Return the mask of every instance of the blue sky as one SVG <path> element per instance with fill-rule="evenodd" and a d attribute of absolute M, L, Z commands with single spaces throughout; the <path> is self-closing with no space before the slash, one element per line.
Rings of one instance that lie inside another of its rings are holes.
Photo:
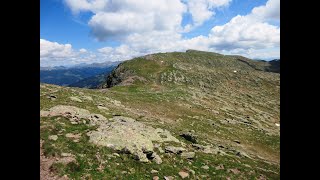
<path fill-rule="evenodd" d="M 268 59 L 279 58 L 280 52 L 280 19 L 279 0 L 160 0 L 153 0 L 153 2 L 146 0 L 119 0 L 115 1 L 103 0 L 40 0 L 40 58 L 41 66 L 49 66 L 124 60 L 149 53 L 177 51 L 184 51 L 188 49 L 194 49 L 218 52 L 226 54 L 238 54 L 253 58 Z"/>

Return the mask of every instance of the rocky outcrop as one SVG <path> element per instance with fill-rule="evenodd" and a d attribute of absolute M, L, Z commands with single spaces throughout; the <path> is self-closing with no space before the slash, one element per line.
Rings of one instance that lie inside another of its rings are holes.
<path fill-rule="evenodd" d="M 47 111 L 41 110 L 40 113 L 40 117 L 47 117 L 62 116 L 68 118 L 71 122 L 73 124 L 85 123 L 87 122 L 82 120 L 85 119 L 89 120 L 91 125 L 97 125 L 105 123 L 107 120 L 103 115 L 99 114 L 91 114 L 88 110 L 80 108 L 73 106 L 58 105 L 51 108 Z"/>
<path fill-rule="evenodd" d="M 132 76 L 134 73 L 134 71 L 133 70 L 129 70 L 123 66 L 121 65 L 124 63 L 121 63 L 107 76 L 105 82 L 98 86 L 98 88 L 102 89 L 103 88 L 109 88 L 119 84 L 126 79 L 126 77 Z"/>
<path fill-rule="evenodd" d="M 154 153 L 154 146 L 153 142 L 180 142 L 176 138 L 171 135 L 169 131 L 158 128 L 154 128 L 146 125 L 131 118 L 127 117 L 119 116 L 115 116 L 107 123 L 103 124 L 95 131 L 87 133 L 90 138 L 90 142 L 99 145 L 108 147 L 120 152 L 132 154 L 138 160 L 142 162 L 148 162 L 151 158 L 157 163 L 161 163 L 162 161 L 158 155 Z"/>

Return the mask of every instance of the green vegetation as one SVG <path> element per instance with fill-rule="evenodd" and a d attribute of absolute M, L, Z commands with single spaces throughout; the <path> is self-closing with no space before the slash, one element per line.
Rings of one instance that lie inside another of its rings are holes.
<path fill-rule="evenodd" d="M 160 145 L 164 149 L 168 145 L 182 146 L 189 152 L 196 152 L 196 157 L 191 160 L 184 159 L 179 155 L 165 153 L 155 150 L 161 157 L 163 163 L 157 164 L 152 161 L 145 163 L 135 160 L 132 155 L 115 151 L 107 147 L 97 146 L 89 142 L 89 138 L 85 133 L 97 130 L 98 126 L 89 126 L 89 121 L 85 124 L 71 124 L 69 119 L 61 116 L 51 117 L 41 117 L 41 138 L 44 142 L 42 147 L 46 156 L 62 158 L 61 153 L 69 153 L 74 155 L 75 161 L 65 164 L 57 162 L 52 165 L 53 172 L 61 176 L 66 175 L 73 179 L 151 179 L 156 175 L 161 179 L 165 176 L 174 176 L 176 180 L 181 177 L 177 174 L 182 170 L 187 171 L 191 179 L 224 179 L 228 177 L 232 179 L 255 179 L 261 176 L 270 179 L 280 179 L 280 140 L 279 127 L 274 124 L 280 124 L 279 98 L 280 77 L 279 73 L 264 71 L 269 66 L 267 62 L 259 62 L 236 56 L 229 56 L 213 53 L 189 50 L 185 53 L 178 52 L 172 53 L 160 53 L 138 58 L 122 63 L 100 87 L 105 87 L 109 84 L 114 87 L 107 89 L 91 89 L 69 88 L 45 84 L 40 84 L 41 96 L 40 110 L 46 110 L 58 105 L 67 105 L 85 109 L 93 113 L 100 114 L 107 118 L 111 118 L 115 115 L 127 116 L 154 128 L 160 128 L 170 131 L 182 144 L 167 142 Z M 197 143 L 204 146 L 211 145 L 226 153 L 225 155 L 205 153 L 194 149 L 191 143 L 178 135 L 187 131 L 193 132 L 197 137 Z M 66 133 L 83 134 L 77 143 L 66 137 Z M 48 138 L 53 135 L 58 135 L 58 139 L 54 141 Z M 69 97 L 78 97 L 82 102 L 74 101 Z M 152 174 L 150 170 L 157 170 L 159 173 Z M 207 170 L 201 167 L 206 165 L 210 168 Z M 223 169 L 215 168 L 223 164 Z M 105 109 L 97 108 L 101 104 Z M 196 171 L 194 176 L 190 170 Z M 245 158 L 244 153 L 250 156 Z M 119 157 L 113 154 L 118 153 Z"/>

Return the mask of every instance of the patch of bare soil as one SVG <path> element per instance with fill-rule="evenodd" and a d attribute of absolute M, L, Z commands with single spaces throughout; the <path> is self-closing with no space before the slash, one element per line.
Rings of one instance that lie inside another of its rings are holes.
<path fill-rule="evenodd" d="M 70 179 L 66 176 L 59 177 L 53 172 L 52 171 L 51 167 L 54 163 L 58 162 L 62 163 L 67 164 L 76 160 L 72 157 L 54 158 L 56 157 L 46 157 L 44 154 L 42 146 L 43 144 L 43 140 L 40 140 L 40 179 L 43 180 L 66 180 Z"/>

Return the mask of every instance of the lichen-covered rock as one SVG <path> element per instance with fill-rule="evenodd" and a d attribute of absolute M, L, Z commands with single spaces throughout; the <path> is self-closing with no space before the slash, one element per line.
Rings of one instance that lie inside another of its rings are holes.
<path fill-rule="evenodd" d="M 68 97 L 73 101 L 78 102 L 82 102 L 82 100 L 77 97 Z"/>
<path fill-rule="evenodd" d="M 90 138 L 90 142 L 99 145 L 108 147 L 118 151 L 123 152 L 129 153 L 134 155 L 136 159 L 142 162 L 148 162 L 147 154 L 152 153 L 154 149 L 153 141 L 158 142 L 167 142 L 171 141 L 176 142 L 180 142 L 176 138 L 171 135 L 169 131 L 158 128 L 156 129 L 150 126 L 148 126 L 131 118 L 127 117 L 119 116 L 114 116 L 113 121 L 105 124 L 101 124 L 97 130 L 86 133 Z"/>
<path fill-rule="evenodd" d="M 195 156 L 195 152 L 182 152 L 181 154 L 181 158 L 182 157 L 186 159 L 193 159 Z"/>
<path fill-rule="evenodd" d="M 80 120 L 82 119 L 86 119 L 89 120 L 91 125 L 97 125 L 105 123 L 107 120 L 103 115 L 97 114 L 91 114 L 88 110 L 80 108 L 74 106 L 58 105 L 51 108 L 47 111 L 40 110 L 40 117 L 49 117 L 62 116 L 68 118 L 71 122 L 73 124 L 77 124 L 82 123 L 84 122 Z"/>
<path fill-rule="evenodd" d="M 155 152 L 153 152 L 151 156 L 151 158 L 155 163 L 160 164 L 162 163 L 162 160 L 160 156 Z"/>

